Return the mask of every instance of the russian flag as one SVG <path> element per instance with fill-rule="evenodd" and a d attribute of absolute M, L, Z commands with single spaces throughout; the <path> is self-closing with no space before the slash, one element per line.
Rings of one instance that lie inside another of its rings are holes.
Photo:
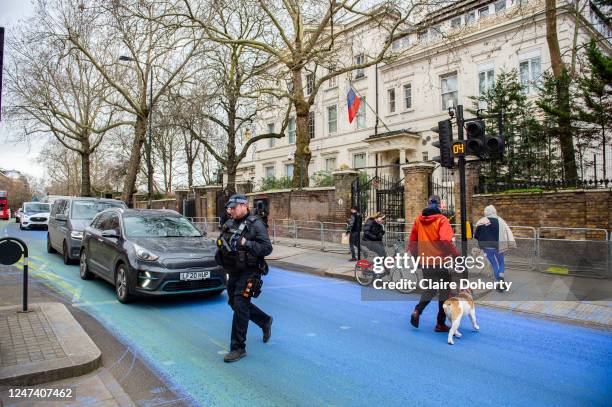
<path fill-rule="evenodd" d="M 349 122 L 351 124 L 357 114 L 360 104 L 360 97 L 355 92 L 351 86 L 347 95 L 348 114 Z"/>

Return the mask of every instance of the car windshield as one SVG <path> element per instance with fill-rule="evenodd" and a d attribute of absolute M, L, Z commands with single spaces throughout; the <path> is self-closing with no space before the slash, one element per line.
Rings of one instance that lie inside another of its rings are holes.
<path fill-rule="evenodd" d="M 198 237 L 202 234 L 184 217 L 168 215 L 150 215 L 142 216 L 138 215 L 136 216 L 128 216 L 124 217 L 124 229 L 128 237 Z"/>
<path fill-rule="evenodd" d="M 24 207 L 24 212 L 29 213 L 41 213 L 50 212 L 50 205 L 46 203 L 31 203 L 29 204 L 25 204 Z"/>
<path fill-rule="evenodd" d="M 82 200 L 84 201 L 73 201 L 72 208 L 71 219 L 84 219 L 88 220 L 92 219 L 100 212 L 106 209 L 119 207 L 124 208 L 124 204 L 120 202 L 94 201 Z"/>

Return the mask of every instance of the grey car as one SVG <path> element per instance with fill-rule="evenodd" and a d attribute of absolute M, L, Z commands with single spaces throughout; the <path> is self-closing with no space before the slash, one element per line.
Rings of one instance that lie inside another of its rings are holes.
<path fill-rule="evenodd" d="M 124 202 L 118 200 L 110 199 L 90 198 L 79 197 L 75 198 L 62 198 L 54 200 L 49 219 L 47 238 L 47 252 L 52 253 L 57 252 L 61 253 L 65 264 L 69 264 L 79 259 L 80 246 L 84 228 L 89 225 L 94 217 L 103 210 L 110 208 L 127 208 Z"/>
<path fill-rule="evenodd" d="M 161 296 L 185 294 L 199 294 L 218 295 L 224 291 L 227 281 L 227 274 L 215 261 L 216 246 L 186 218 L 174 211 L 164 210 L 108 209 L 99 214 L 85 230 L 81 244 L 80 261 L 80 275 L 83 280 L 91 279 L 94 275 L 114 285 L 117 298 L 121 303 L 127 303 L 135 296 Z"/>

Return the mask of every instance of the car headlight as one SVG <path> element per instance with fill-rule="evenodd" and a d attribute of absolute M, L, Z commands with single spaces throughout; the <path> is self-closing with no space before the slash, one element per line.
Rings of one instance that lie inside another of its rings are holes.
<path fill-rule="evenodd" d="M 24 214 L 22 214 L 21 217 L 22 218 L 25 220 L 28 220 L 29 218 L 29 216 Z"/>
<path fill-rule="evenodd" d="M 83 237 L 83 231 L 72 231 L 70 235 L 72 236 L 70 237 L 74 239 L 81 240 Z"/>
<path fill-rule="evenodd" d="M 134 248 L 138 259 L 144 261 L 154 261 L 156 260 L 160 257 L 143 248 L 135 244 L 134 243 Z"/>

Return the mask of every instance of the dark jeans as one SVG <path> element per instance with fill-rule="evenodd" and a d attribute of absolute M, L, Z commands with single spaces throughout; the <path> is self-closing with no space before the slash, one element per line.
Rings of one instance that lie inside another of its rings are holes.
<path fill-rule="evenodd" d="M 246 338 L 249 320 L 252 321 L 262 329 L 271 317 L 251 303 L 251 298 L 247 298 L 243 297 L 242 293 L 246 286 L 250 273 L 242 273 L 237 275 L 230 275 L 227 285 L 227 290 L 229 298 L 228 302 L 234 312 L 232 324 L 231 341 L 231 350 L 236 350 L 245 349 Z"/>
<path fill-rule="evenodd" d="M 386 257 L 386 252 L 384 244 L 382 241 L 376 241 L 364 240 L 363 242 L 364 246 L 371 251 L 373 251 L 377 256 Z"/>
<path fill-rule="evenodd" d="M 357 257 L 355 249 L 356 247 L 360 252 L 360 244 L 361 246 L 360 237 L 360 232 L 351 232 L 349 236 L 349 245 L 352 259 L 356 259 Z"/>
<path fill-rule="evenodd" d="M 449 298 L 449 290 L 447 289 L 439 290 L 429 289 L 423 291 L 421 295 L 420 302 L 416 305 L 415 309 L 421 314 L 429 303 L 435 297 L 437 292 L 439 292 L 439 297 L 437 323 L 441 325 L 445 324 L 446 316 L 443 307 L 444 301 Z M 450 275 L 447 269 L 441 268 L 423 268 L 423 278 L 432 280 L 433 281 L 437 281 L 450 282 Z"/>

